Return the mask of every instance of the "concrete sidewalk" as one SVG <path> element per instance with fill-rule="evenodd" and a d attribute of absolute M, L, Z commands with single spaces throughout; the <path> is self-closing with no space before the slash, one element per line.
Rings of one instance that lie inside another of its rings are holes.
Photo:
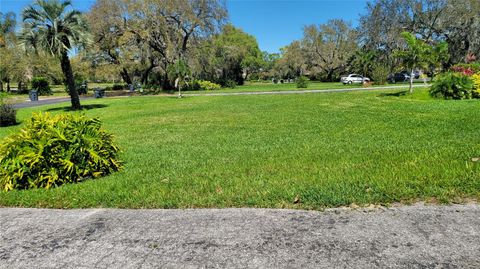
<path fill-rule="evenodd" d="M 0 268 L 480 268 L 480 205 L 470 204 L 449 206 L 428 206 L 418 205 L 385 209 L 366 210 L 333 209 L 325 212 L 263 209 L 202 209 L 180 210 L 126 210 L 104 209 L 67 210 L 0 208 Z"/>

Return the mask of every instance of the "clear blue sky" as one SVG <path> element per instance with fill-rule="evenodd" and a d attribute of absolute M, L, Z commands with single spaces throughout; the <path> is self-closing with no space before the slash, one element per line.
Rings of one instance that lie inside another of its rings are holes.
<path fill-rule="evenodd" d="M 231 22 L 236 26 L 253 35 L 257 38 L 260 48 L 270 52 L 278 52 L 279 48 L 289 44 L 293 40 L 300 39 L 302 36 L 303 26 L 311 24 L 319 24 L 324 23 L 330 19 L 339 18 L 349 21 L 355 26 L 358 24 L 359 15 L 365 11 L 367 0 L 228 0 L 227 5 Z M 0 0 L 0 8 L 1 12 L 14 11 L 18 17 L 24 7 L 32 2 L 31 0 Z M 95 1 L 93 0 L 73 0 L 74 7 L 82 11 L 87 11 Z"/>

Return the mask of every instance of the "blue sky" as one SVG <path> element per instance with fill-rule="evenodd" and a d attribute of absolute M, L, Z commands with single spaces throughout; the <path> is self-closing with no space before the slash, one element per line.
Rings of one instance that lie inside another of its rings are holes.
<path fill-rule="evenodd" d="M 269 52 L 278 52 L 279 48 L 289 44 L 292 41 L 301 38 L 304 25 L 326 23 L 329 19 L 340 18 L 349 21 L 355 26 L 358 24 L 359 15 L 365 11 L 367 0 L 227 0 L 227 6 L 231 22 L 236 26 L 241 28 L 248 33 L 253 35 L 257 38 L 260 48 Z M 24 7 L 32 2 L 31 0 L 0 0 L 0 11 L 5 12 L 12 11 L 19 14 Z M 82 11 L 87 11 L 95 1 L 93 0 L 73 0 L 74 7 Z"/>

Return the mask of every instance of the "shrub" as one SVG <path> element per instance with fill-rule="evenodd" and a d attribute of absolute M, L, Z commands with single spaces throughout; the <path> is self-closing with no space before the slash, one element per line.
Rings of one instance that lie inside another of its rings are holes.
<path fill-rule="evenodd" d="M 200 90 L 200 86 L 199 85 L 198 80 L 193 80 L 187 83 L 186 84 L 182 89 L 182 90 L 187 91 L 196 91 Z"/>
<path fill-rule="evenodd" d="M 101 122 L 97 119 L 88 118 L 83 115 L 67 114 L 52 116 L 47 113 L 38 113 L 33 115 L 24 128 L 19 132 L 5 139 L 0 146 L 0 189 L 7 191 L 15 189 L 44 188 L 48 189 L 65 183 L 78 182 L 90 178 L 97 178 L 119 170 L 122 164 L 117 160 L 118 149 L 113 142 L 113 136 L 101 129 Z"/>
<path fill-rule="evenodd" d="M 473 92 L 474 98 L 480 98 L 480 73 L 477 73 L 471 77 L 473 84 L 474 91 Z"/>
<path fill-rule="evenodd" d="M 123 90 L 127 87 L 125 85 L 119 84 L 115 84 L 112 86 L 112 90 L 114 91 L 118 91 Z"/>
<path fill-rule="evenodd" d="M 233 80 L 228 80 L 225 82 L 225 86 L 226 88 L 230 88 L 232 89 L 236 88 L 237 85 L 235 81 Z"/>
<path fill-rule="evenodd" d="M 32 90 L 36 90 L 38 93 L 38 95 L 51 95 L 52 93 L 52 92 L 47 79 L 43 77 L 34 77 L 31 82 L 32 88 Z"/>
<path fill-rule="evenodd" d="M 375 64 L 372 70 L 372 79 L 375 85 L 385 85 L 387 82 L 387 78 L 390 72 L 388 71 L 390 71 L 388 67 L 382 64 Z"/>
<path fill-rule="evenodd" d="M 430 91 L 430 95 L 436 97 L 442 97 L 446 99 L 470 99 L 474 97 L 473 88 L 473 82 L 470 77 L 467 76 L 460 73 L 447 72 L 438 76 L 435 80 L 431 87 Z"/>
<path fill-rule="evenodd" d="M 218 84 L 208 81 L 199 80 L 197 81 L 199 89 L 202 90 L 212 91 L 213 90 L 220 90 L 221 88 L 222 87 Z"/>
<path fill-rule="evenodd" d="M 83 81 L 79 80 L 77 81 L 75 81 L 75 86 L 77 90 L 78 94 L 82 95 L 83 94 L 87 94 L 88 90 L 88 82 L 84 80 Z"/>
<path fill-rule="evenodd" d="M 305 76 L 301 76 L 297 79 L 296 83 L 296 87 L 299 88 L 307 88 L 308 86 L 309 81 L 307 77 Z"/>
<path fill-rule="evenodd" d="M 14 125 L 17 123 L 16 118 L 16 111 L 11 104 L 6 103 L 2 102 L 0 102 L 0 127 L 4 127 Z"/>

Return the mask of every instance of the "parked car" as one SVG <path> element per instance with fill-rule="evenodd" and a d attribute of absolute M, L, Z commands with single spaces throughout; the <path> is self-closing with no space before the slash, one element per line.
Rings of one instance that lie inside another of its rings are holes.
<path fill-rule="evenodd" d="M 420 71 L 416 70 L 412 72 L 411 75 L 414 79 L 419 79 L 420 77 Z"/>
<path fill-rule="evenodd" d="M 368 77 L 364 77 L 360 75 L 356 74 L 350 74 L 347 76 L 342 76 L 341 78 L 341 82 L 344 84 L 361 83 L 365 83 L 370 82 L 370 79 Z"/>
<path fill-rule="evenodd" d="M 405 73 L 393 73 L 395 74 L 391 74 L 387 77 L 387 81 L 391 83 L 404 82 L 409 80 L 410 78 L 410 76 Z"/>

